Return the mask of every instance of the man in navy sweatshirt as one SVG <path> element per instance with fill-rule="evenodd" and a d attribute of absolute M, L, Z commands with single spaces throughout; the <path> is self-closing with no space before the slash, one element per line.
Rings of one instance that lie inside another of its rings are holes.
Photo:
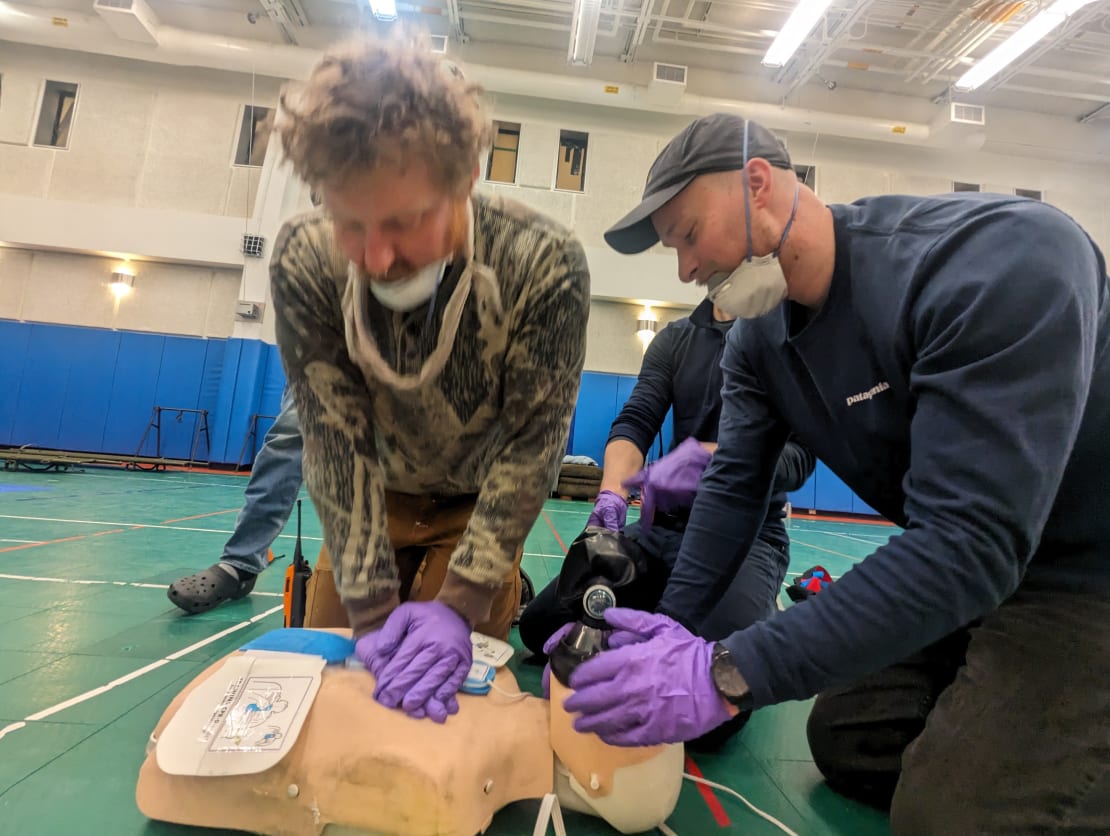
<path fill-rule="evenodd" d="M 726 337 L 735 319 L 706 299 L 688 316 L 668 323 L 647 347 L 635 387 L 612 424 L 606 444 L 601 488 L 588 524 L 622 532 L 660 562 L 655 566 L 668 572 L 675 564 L 701 472 L 709 462 L 716 445 L 721 408 L 722 359 Z M 814 471 L 815 456 L 792 440 L 786 444 L 776 470 L 775 489 L 760 531 L 740 569 L 711 613 L 702 620 L 701 633 L 719 639 L 776 612 L 779 593 L 789 562 L 789 540 L 784 522 L 787 492 L 799 489 Z M 546 641 L 575 614 L 556 599 L 557 578 L 544 588 L 526 608 L 519 621 L 520 638 L 525 647 L 541 657 Z M 646 456 L 662 428 L 669 410 L 673 410 L 673 439 L 667 455 L 644 468 Z M 643 500 L 640 519 L 625 528 L 630 486 L 639 486 Z"/>
<path fill-rule="evenodd" d="M 641 204 L 605 234 L 611 247 L 637 253 L 659 241 L 677 251 L 680 278 L 706 285 L 716 305 L 748 320 L 730 333 L 724 359 L 723 405 L 717 450 L 701 481 L 674 571 L 656 614 L 609 610 L 613 648 L 576 669 L 566 710 L 581 713 L 575 727 L 624 746 L 694 738 L 740 710 L 823 694 L 809 730 L 817 764 L 842 778 L 838 788 L 877 800 L 885 784 L 895 833 L 1106 832 L 1110 827 L 1110 297 L 1104 258 L 1087 234 L 1062 212 L 1036 201 L 994 195 L 881 196 L 829 207 L 797 181 L 784 147 L 763 127 L 728 114 L 699 118 L 667 145 L 651 168 Z M 823 593 L 715 643 L 698 637 L 696 629 L 735 573 L 762 523 L 778 456 L 791 431 L 868 503 L 904 529 Z M 873 748 L 889 757 L 874 773 L 851 775 L 852 760 Z M 938 656 L 950 660 L 950 671 L 906 676 Z M 907 702 L 891 696 L 908 688 L 917 717 L 906 717 Z M 913 735 L 898 729 L 917 720 Z"/>

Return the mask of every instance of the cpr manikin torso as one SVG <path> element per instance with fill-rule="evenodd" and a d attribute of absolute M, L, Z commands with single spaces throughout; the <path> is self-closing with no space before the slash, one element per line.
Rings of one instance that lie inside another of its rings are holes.
<path fill-rule="evenodd" d="M 400 711 L 384 708 L 372 698 L 374 679 L 369 672 L 332 664 L 319 671 L 318 690 L 294 742 L 269 768 L 247 775 L 171 774 L 160 767 L 157 749 L 152 746 L 138 776 L 137 803 L 149 818 L 200 826 L 234 828 L 276 836 L 300 834 L 473 834 L 486 829 L 498 809 L 518 799 L 541 798 L 554 790 L 565 807 L 598 815 L 623 833 L 648 830 L 663 822 L 675 808 L 682 780 L 683 754 L 681 745 L 632 749 L 609 747 L 592 735 L 577 735 L 561 706 L 562 684 L 552 677 L 553 712 L 547 700 L 520 693 L 513 675 L 505 668 L 498 670 L 494 689 L 484 696 L 459 695 L 460 711 L 444 724 L 409 719 Z M 151 737 L 161 745 L 167 728 L 193 691 L 202 687 L 209 715 L 219 704 L 219 698 L 240 674 L 233 669 L 253 652 L 232 654 L 204 671 L 168 707 Z M 252 739 L 264 739 L 261 725 Z"/>

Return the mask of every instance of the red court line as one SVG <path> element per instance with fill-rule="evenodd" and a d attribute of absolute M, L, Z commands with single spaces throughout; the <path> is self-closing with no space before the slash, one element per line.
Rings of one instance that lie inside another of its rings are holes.
<path fill-rule="evenodd" d="M 568 549 L 552 522 L 546 511 L 540 511 L 549 528 L 555 537 L 564 554 L 567 554 Z"/>
<path fill-rule="evenodd" d="M 0 553 L 10 552 L 48 545 L 83 539 L 89 535 L 77 535 L 69 537 L 56 539 L 52 540 L 6 547 L 0 549 Z"/>
<path fill-rule="evenodd" d="M 732 823 L 723 807 L 711 788 L 698 782 L 697 787 L 719 827 L 727 827 Z M 685 763 L 687 772 L 696 777 L 704 779 L 704 776 L 690 755 L 686 755 Z"/>
<path fill-rule="evenodd" d="M 96 533 L 86 536 L 95 537 L 119 533 L 130 529 L 117 528 L 119 529 L 108 530 Z"/>
<path fill-rule="evenodd" d="M 813 514 L 803 511 L 794 511 L 789 518 L 797 520 L 811 520 L 827 522 L 857 524 L 894 527 L 894 524 L 884 519 L 869 517 L 860 517 L 838 516 L 819 514 Z"/>
<path fill-rule="evenodd" d="M 199 514 L 180 518 L 165 520 L 160 525 L 166 525 L 178 522 L 194 520 L 213 516 L 226 514 L 236 512 L 241 509 L 236 508 Z"/>

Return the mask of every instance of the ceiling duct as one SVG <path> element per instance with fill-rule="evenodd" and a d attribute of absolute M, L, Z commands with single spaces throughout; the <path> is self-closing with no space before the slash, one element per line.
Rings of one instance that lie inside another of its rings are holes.
<path fill-rule="evenodd" d="M 96 0 L 93 6 L 94 10 L 119 38 L 126 40 L 149 44 L 157 44 L 156 32 L 158 27 L 157 17 L 144 0 Z M 0 9 L 0 17 L 4 11 Z"/>
<path fill-rule="evenodd" d="M 921 146 L 966 148 L 983 147 L 986 129 L 980 125 L 963 125 L 953 122 L 947 102 L 933 124 L 867 117 L 692 94 L 684 86 L 680 95 L 674 95 L 676 84 L 664 98 L 660 96 L 660 79 L 655 75 L 653 85 L 615 83 L 577 76 L 466 63 L 468 75 L 493 93 L 692 117 L 718 112 L 731 112 L 760 122 L 774 130 Z M 162 25 L 154 28 L 155 43 L 122 38 L 98 16 L 0 1 L 0 39 L 52 48 L 76 50 L 130 59 L 274 77 L 304 79 L 321 57 L 320 51 L 298 46 L 211 35 Z M 1027 155 L 1036 155 L 1044 149 L 1027 144 L 1020 149 Z M 120 0 L 133 8 L 144 0 Z"/>

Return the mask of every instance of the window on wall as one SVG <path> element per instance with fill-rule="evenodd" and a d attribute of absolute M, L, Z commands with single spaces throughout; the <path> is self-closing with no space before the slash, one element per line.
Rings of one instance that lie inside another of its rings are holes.
<path fill-rule="evenodd" d="M 794 165 L 794 170 L 798 180 L 811 189 L 815 189 L 815 174 L 816 176 L 815 166 L 799 165 Z"/>
<path fill-rule="evenodd" d="M 259 167 L 263 164 L 269 140 L 269 118 L 273 108 L 244 105 L 236 148 L 235 165 Z"/>
<path fill-rule="evenodd" d="M 43 147 L 68 148 L 79 86 L 75 83 L 46 80 L 34 137 L 34 145 Z"/>
<path fill-rule="evenodd" d="M 489 156 L 487 167 L 487 180 L 492 182 L 515 183 L 516 172 L 521 124 L 495 121 L 494 126 L 494 141 Z"/>
<path fill-rule="evenodd" d="M 1043 196 L 1040 190 L 1025 189 L 1017 188 L 1015 191 L 1015 195 L 1021 197 L 1028 198 L 1039 201 L 1043 200 Z"/>
<path fill-rule="evenodd" d="M 559 155 L 557 162 L 555 189 L 582 192 L 584 188 L 586 169 L 588 138 L 588 134 L 581 132 L 566 130 L 561 130 L 560 135 Z"/>
<path fill-rule="evenodd" d="M 968 182 L 955 181 L 953 184 L 953 192 L 980 192 L 981 188 L 980 184 L 966 183 Z"/>

